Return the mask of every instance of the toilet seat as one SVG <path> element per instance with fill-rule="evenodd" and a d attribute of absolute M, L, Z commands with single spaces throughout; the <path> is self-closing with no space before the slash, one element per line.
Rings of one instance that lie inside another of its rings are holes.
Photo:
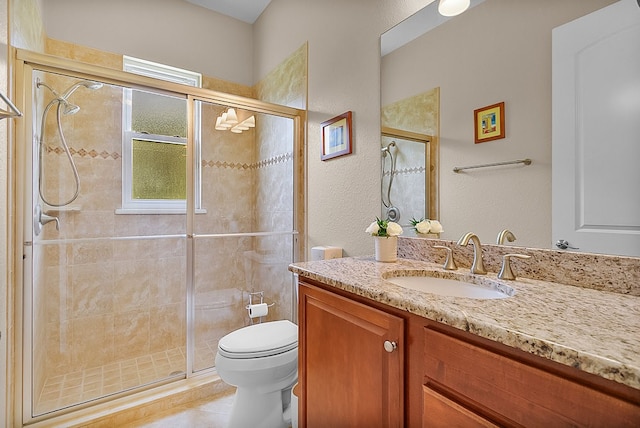
<path fill-rule="evenodd" d="M 298 347 L 298 327 L 294 324 L 287 320 L 281 320 L 252 325 L 239 329 L 228 334 L 221 338 L 218 344 L 218 351 L 220 355 L 228 358 L 239 359 L 246 359 L 272 356 L 286 352 Z"/>

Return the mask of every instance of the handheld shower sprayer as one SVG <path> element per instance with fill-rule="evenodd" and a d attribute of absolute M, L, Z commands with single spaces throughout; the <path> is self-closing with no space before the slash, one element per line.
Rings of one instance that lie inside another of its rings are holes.
<path fill-rule="evenodd" d="M 78 88 L 83 87 L 92 90 L 96 90 L 102 88 L 103 84 L 99 82 L 91 81 L 87 80 L 83 80 L 69 87 L 63 94 L 61 98 L 67 100 Z"/>
<path fill-rule="evenodd" d="M 391 141 L 387 146 L 381 148 L 383 159 L 388 154 L 392 155 L 391 154 L 390 149 L 391 147 L 395 147 L 396 145 L 395 141 Z"/>
<path fill-rule="evenodd" d="M 381 184 L 382 202 L 386 209 L 386 214 L 388 219 L 395 222 L 399 221 L 400 217 L 400 210 L 392 204 L 391 197 L 391 191 L 395 173 L 396 163 L 396 159 L 391 151 L 391 147 L 397 147 L 395 141 L 392 141 L 382 148 L 382 163 Z M 386 173 L 385 168 L 385 160 L 388 154 L 390 158 L 390 166 L 388 184 L 385 195 L 384 177 Z"/>
<path fill-rule="evenodd" d="M 54 97 L 46 106 L 42 114 L 40 134 L 38 139 L 39 167 L 39 193 L 43 202 L 52 207 L 63 207 L 68 205 L 77 199 L 80 189 L 80 181 L 78 171 L 63 132 L 61 118 L 62 115 L 72 115 L 77 113 L 81 108 L 77 105 L 73 104 L 68 101 L 70 97 L 78 88 L 83 87 L 93 90 L 100 89 L 103 85 L 102 83 L 88 80 L 82 80 L 72 85 L 61 94 L 37 77 L 36 82 L 36 88 L 45 87 L 52 93 Z M 75 184 L 75 190 L 73 196 L 66 201 L 57 203 L 51 202 L 45 197 L 43 189 L 44 179 L 43 155 L 44 145 L 44 137 L 46 118 L 49 111 L 57 103 L 57 128 L 60 138 L 62 147 L 68 159 L 74 176 Z"/>
<path fill-rule="evenodd" d="M 80 87 L 84 87 L 88 89 L 95 90 L 100 89 L 103 85 L 102 83 L 88 80 L 83 80 L 71 86 L 61 95 L 49 85 L 37 78 L 36 81 L 36 87 L 38 88 L 42 86 L 50 90 L 55 97 L 51 102 L 52 103 L 57 102 L 66 106 L 62 112 L 65 115 L 72 115 L 76 113 L 80 110 L 79 106 L 72 104 L 68 101 L 69 97 Z"/>

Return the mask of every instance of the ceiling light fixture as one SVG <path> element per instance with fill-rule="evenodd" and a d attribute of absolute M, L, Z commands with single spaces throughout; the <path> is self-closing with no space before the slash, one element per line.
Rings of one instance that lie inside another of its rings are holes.
<path fill-rule="evenodd" d="M 438 7 L 438 11 L 441 15 L 449 17 L 458 15 L 462 13 L 469 8 L 470 4 L 470 0 L 440 0 Z"/>

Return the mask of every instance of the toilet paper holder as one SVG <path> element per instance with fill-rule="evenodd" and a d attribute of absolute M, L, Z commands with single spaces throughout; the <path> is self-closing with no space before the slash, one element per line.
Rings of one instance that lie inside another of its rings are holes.
<path fill-rule="evenodd" d="M 246 308 L 249 313 L 250 318 L 253 325 L 253 319 L 258 317 L 261 323 L 262 317 L 267 315 L 265 311 L 264 315 L 256 316 L 251 314 L 253 308 L 254 310 L 257 304 L 261 306 L 265 305 L 267 310 L 275 305 L 275 302 L 268 304 L 264 304 L 264 291 L 249 293 L 249 301 L 245 308 Z"/>

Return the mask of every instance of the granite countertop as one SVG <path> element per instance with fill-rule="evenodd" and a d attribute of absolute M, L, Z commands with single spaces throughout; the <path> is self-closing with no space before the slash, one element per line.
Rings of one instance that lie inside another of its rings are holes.
<path fill-rule="evenodd" d="M 288 269 L 302 277 L 316 280 L 345 291 L 433 320 L 437 321 L 539 356 L 640 389 L 640 297 L 524 278 L 513 281 L 497 280 L 496 275 L 489 273 L 486 278 L 501 282 L 515 289 L 515 295 L 505 299 L 486 300 L 441 296 L 400 287 L 383 279 L 400 271 L 413 270 L 427 270 L 435 272 L 438 277 L 450 274 L 437 264 L 400 258 L 397 263 L 380 263 L 369 257 L 353 257 L 319 261 L 293 263 Z M 468 269 L 458 269 L 455 274 L 470 275 Z"/>

